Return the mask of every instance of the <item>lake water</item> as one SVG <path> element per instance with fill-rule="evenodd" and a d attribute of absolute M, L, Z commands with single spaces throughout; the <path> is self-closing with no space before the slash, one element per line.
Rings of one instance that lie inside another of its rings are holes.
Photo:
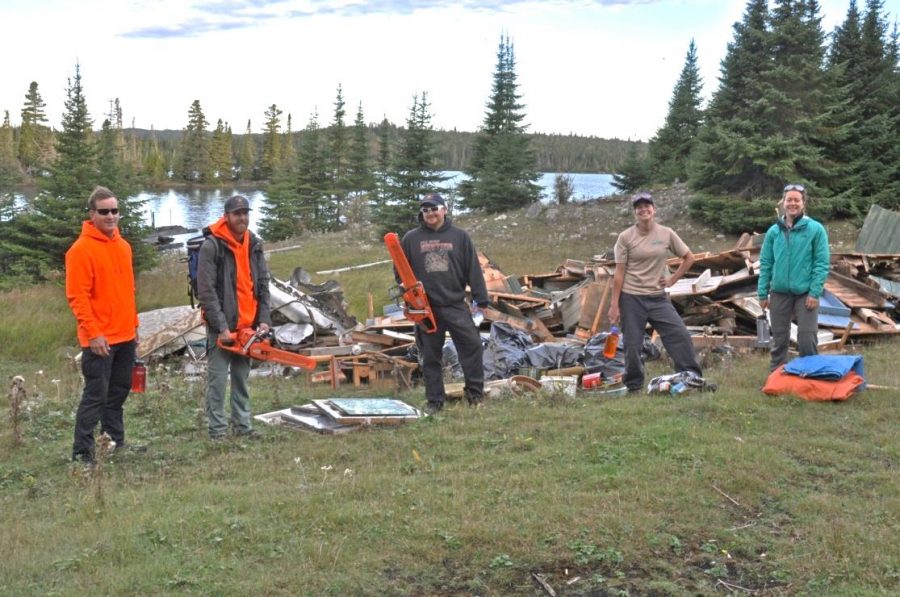
<path fill-rule="evenodd" d="M 145 221 L 157 227 L 175 225 L 199 229 L 218 219 L 221 215 L 224 202 L 230 195 L 241 194 L 247 197 L 253 210 L 257 211 L 266 204 L 267 197 L 264 191 L 251 185 L 207 189 L 174 189 L 142 192 L 138 196 L 145 201 Z M 612 175 L 603 173 L 570 173 L 574 188 L 573 201 L 580 201 L 609 196 L 617 191 L 612 185 Z M 542 189 L 542 202 L 551 202 L 556 173 L 542 173 L 538 182 Z M 455 171 L 446 171 L 442 173 L 449 178 L 442 185 L 445 190 L 450 191 L 465 177 L 463 173 Z M 251 218 L 250 228 L 254 229 L 258 218 Z"/>
<path fill-rule="evenodd" d="M 258 212 L 267 202 L 266 192 L 251 184 L 215 188 L 182 188 L 141 192 L 137 196 L 144 201 L 144 218 L 147 224 L 157 227 L 178 225 L 191 229 L 200 229 L 221 217 L 224 200 L 235 194 L 241 194 L 247 197 L 253 210 Z M 612 185 L 613 175 L 604 173 L 569 173 L 574 189 L 572 200 L 577 202 L 612 195 L 617 191 Z M 546 203 L 552 201 L 556 173 L 541 173 L 538 183 L 542 188 L 542 201 Z M 447 178 L 441 186 L 447 192 L 452 192 L 465 175 L 458 171 L 443 171 Z M 20 207 L 34 196 L 32 191 L 16 196 L 15 201 Z M 253 217 L 249 226 L 255 230 L 258 217 Z"/>

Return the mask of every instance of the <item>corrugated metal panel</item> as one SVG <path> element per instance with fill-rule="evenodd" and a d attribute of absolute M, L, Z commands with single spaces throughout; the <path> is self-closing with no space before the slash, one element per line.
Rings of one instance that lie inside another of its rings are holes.
<path fill-rule="evenodd" d="M 869 274 L 869 279 L 876 281 L 880 286 L 882 291 L 894 297 L 900 297 L 900 282 L 895 281 Z"/>
<path fill-rule="evenodd" d="M 900 253 L 900 214 L 883 208 L 877 205 L 872 205 L 866 218 L 863 227 L 858 236 L 856 247 L 857 252 L 873 254 L 885 254 Z"/>

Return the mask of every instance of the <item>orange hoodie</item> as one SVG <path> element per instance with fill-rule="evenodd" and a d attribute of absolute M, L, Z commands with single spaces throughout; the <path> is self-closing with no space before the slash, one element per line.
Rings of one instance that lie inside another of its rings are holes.
<path fill-rule="evenodd" d="M 77 333 L 81 347 L 89 347 L 89 341 L 100 336 L 105 336 L 110 345 L 134 340 L 139 323 L 136 308 L 134 275 L 132 267 L 132 249 L 116 230 L 111 239 L 97 229 L 91 221 L 84 221 L 80 236 L 66 253 L 66 295 L 71 309 L 77 321 Z"/>
<path fill-rule="evenodd" d="M 244 233 L 243 242 L 238 242 L 228 227 L 224 216 L 208 228 L 214 236 L 223 240 L 234 255 L 236 272 L 236 293 L 238 308 L 238 317 L 237 326 L 238 330 L 252 326 L 256 317 L 258 302 L 254 294 L 254 288 L 249 259 L 250 235 L 249 231 Z"/>

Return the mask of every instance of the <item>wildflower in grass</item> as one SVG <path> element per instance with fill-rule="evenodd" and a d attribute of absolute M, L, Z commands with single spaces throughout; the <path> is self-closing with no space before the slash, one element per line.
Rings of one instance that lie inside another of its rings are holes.
<path fill-rule="evenodd" d="M 343 473 L 344 477 L 352 477 L 353 473 L 353 470 L 349 468 L 346 468 Z"/>

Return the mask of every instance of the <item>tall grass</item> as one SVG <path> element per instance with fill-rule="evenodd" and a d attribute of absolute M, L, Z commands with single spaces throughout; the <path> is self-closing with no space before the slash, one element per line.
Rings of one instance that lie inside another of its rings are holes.
<path fill-rule="evenodd" d="M 444 415 L 396 429 L 382 428 L 333 438 L 267 427 L 263 441 L 209 444 L 195 411 L 201 386 L 153 372 L 149 393 L 128 399 L 129 441 L 150 444 L 148 453 L 116 455 L 105 465 L 104 503 L 98 503 L 88 481 L 68 474 L 72 406 L 49 398 L 35 404 L 25 425 L 26 447 L 5 451 L 0 466 L 0 492 L 7 507 L 0 513 L 0 542 L 8 548 L 0 567 L 0 592 L 13 594 L 58 592 L 151 593 L 182 591 L 223 594 L 535 594 L 531 572 L 542 573 L 558 591 L 581 594 L 593 591 L 674 594 L 711 594 L 731 584 L 767 594 L 890 593 L 900 590 L 900 560 L 896 540 L 900 507 L 895 466 L 899 455 L 893 394 L 870 390 L 844 403 L 820 404 L 763 396 L 758 390 L 766 369 L 765 355 L 744 356 L 735 367 L 707 372 L 722 385 L 719 392 L 674 398 L 632 397 L 615 399 L 542 397 L 494 399 L 479 411 L 452 404 Z M 330 393 L 294 379 L 253 379 L 254 411 L 279 408 Z M 886 353 L 898 347 L 892 343 L 863 350 L 870 380 L 897 386 L 900 378 Z M 403 397 L 417 404 L 423 397 L 418 392 Z M 0 443 L 9 446 L 9 432 L 4 428 Z"/>

